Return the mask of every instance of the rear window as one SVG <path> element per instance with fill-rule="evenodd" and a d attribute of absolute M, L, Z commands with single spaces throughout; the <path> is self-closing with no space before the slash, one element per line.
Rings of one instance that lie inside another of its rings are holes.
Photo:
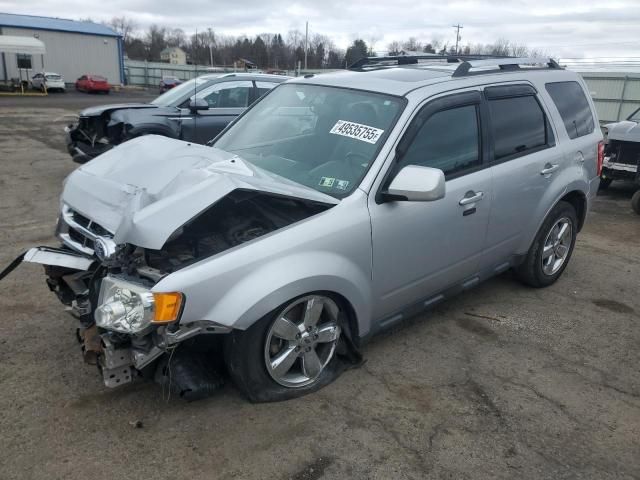
<path fill-rule="evenodd" d="M 104 77 L 100 76 L 91 76 L 90 78 L 95 81 L 97 81 L 104 82 L 108 80 Z"/>
<path fill-rule="evenodd" d="M 544 146 L 548 144 L 547 124 L 544 113 L 534 95 L 494 99 L 489 101 L 493 136 L 494 140 L 494 155 L 496 160 L 525 153 Z"/>
<path fill-rule="evenodd" d="M 583 90 L 579 83 L 574 81 L 562 82 L 547 83 L 546 88 L 557 108 L 561 116 L 567 132 L 570 138 L 573 139 L 590 134 L 594 131 L 595 126 L 592 112 Z"/>

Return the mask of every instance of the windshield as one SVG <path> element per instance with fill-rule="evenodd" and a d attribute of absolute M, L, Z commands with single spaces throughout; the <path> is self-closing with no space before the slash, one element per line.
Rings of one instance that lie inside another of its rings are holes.
<path fill-rule="evenodd" d="M 62 78 L 60 75 L 56 74 L 48 74 L 47 76 L 46 74 L 46 79 L 51 80 L 61 80 Z"/>
<path fill-rule="evenodd" d="M 215 143 L 216 147 L 235 154 L 263 169 L 338 198 L 346 196 L 357 186 L 369 167 L 394 124 L 404 104 L 402 99 L 386 95 L 340 88 L 291 83 L 277 87 L 234 123 Z"/>
<path fill-rule="evenodd" d="M 152 101 L 151 104 L 161 106 L 178 106 L 189 92 L 199 91 L 204 85 L 208 85 L 212 78 L 196 78 L 181 84 L 169 90 Z"/>

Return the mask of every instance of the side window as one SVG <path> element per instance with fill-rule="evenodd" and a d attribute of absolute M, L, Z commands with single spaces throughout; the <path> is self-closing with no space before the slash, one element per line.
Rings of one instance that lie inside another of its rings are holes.
<path fill-rule="evenodd" d="M 250 96 L 253 86 L 252 81 L 232 81 L 215 84 L 208 88 L 198 93 L 197 96 L 206 100 L 210 108 L 243 108 L 248 106 Z"/>
<path fill-rule="evenodd" d="M 546 89 L 556 106 L 561 116 L 567 132 L 570 138 L 573 139 L 590 134 L 594 131 L 595 125 L 592 112 L 582 87 L 578 82 L 573 81 L 546 83 Z"/>
<path fill-rule="evenodd" d="M 32 69 L 32 58 L 30 54 L 22 54 L 18 53 L 17 55 L 16 53 L 17 68 L 20 69 Z"/>
<path fill-rule="evenodd" d="M 261 97 L 276 86 L 278 85 L 277 83 L 261 81 L 256 81 L 255 84 L 256 84 L 257 92 L 257 98 Z"/>
<path fill-rule="evenodd" d="M 502 159 L 536 149 L 552 143 L 548 140 L 550 133 L 544 112 L 534 95 L 516 97 L 492 99 L 488 101 L 491 119 L 491 129 L 494 141 L 494 155 L 496 160 Z"/>
<path fill-rule="evenodd" d="M 409 146 L 401 161 L 402 165 L 418 165 L 441 169 L 447 177 L 480 165 L 480 136 L 478 120 L 478 111 L 476 105 L 468 105 L 441 111 L 434 114 L 424 123 Z"/>

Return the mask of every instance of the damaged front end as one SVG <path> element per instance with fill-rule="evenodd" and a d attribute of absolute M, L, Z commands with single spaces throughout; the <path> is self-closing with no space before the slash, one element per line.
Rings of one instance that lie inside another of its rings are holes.
<path fill-rule="evenodd" d="M 142 109 L 154 109 L 154 105 L 140 104 L 129 105 L 110 105 L 99 107 L 95 107 L 82 111 L 79 115 L 77 123 L 68 125 L 65 129 L 65 136 L 68 151 L 76 163 L 85 163 L 126 140 L 131 125 L 126 122 L 126 116 L 124 112 Z"/>
<path fill-rule="evenodd" d="M 215 344 L 221 335 L 232 331 L 232 319 L 222 319 L 223 324 L 210 319 L 184 318 L 183 313 L 190 299 L 180 291 L 157 291 L 157 284 L 177 271 L 216 256 L 325 211 L 338 203 L 336 199 L 297 184 L 280 179 L 258 169 L 238 157 L 216 149 L 158 137 L 141 137 L 75 170 L 65 182 L 56 234 L 63 248 L 38 247 L 30 250 L 0 274 L 1 278 L 23 261 L 44 264 L 47 285 L 78 321 L 78 334 L 86 362 L 98 364 L 106 387 L 115 387 L 129 383 L 139 376 L 152 377 L 164 384 L 168 376 L 174 379 L 171 387 L 194 398 L 220 384 L 220 377 L 203 367 L 193 348 L 182 348 L 175 354 L 177 346 L 196 343 Z M 186 373 L 179 379 L 169 374 L 173 365 L 185 372 L 190 364 L 200 374 Z M 155 175 L 145 175 L 151 165 L 155 170 Z M 121 161 L 132 157 L 136 162 Z"/>

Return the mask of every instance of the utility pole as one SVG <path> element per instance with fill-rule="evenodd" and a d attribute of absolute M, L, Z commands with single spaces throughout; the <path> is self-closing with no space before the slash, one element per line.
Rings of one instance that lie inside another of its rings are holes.
<path fill-rule="evenodd" d="M 307 64 L 307 60 L 308 40 L 308 20 L 306 23 L 305 39 L 304 54 L 304 68 L 306 72 L 308 66 Z"/>
<path fill-rule="evenodd" d="M 208 28 L 209 38 L 208 37 L 209 43 L 210 63 L 210 64 L 212 68 L 214 63 L 213 58 L 213 54 L 212 43 L 213 37 L 211 28 Z"/>
<path fill-rule="evenodd" d="M 453 26 L 452 27 L 456 29 L 456 40 L 455 51 L 456 55 L 459 53 L 458 48 L 460 38 L 460 29 L 464 28 L 463 27 L 462 25 L 458 24 Z"/>

